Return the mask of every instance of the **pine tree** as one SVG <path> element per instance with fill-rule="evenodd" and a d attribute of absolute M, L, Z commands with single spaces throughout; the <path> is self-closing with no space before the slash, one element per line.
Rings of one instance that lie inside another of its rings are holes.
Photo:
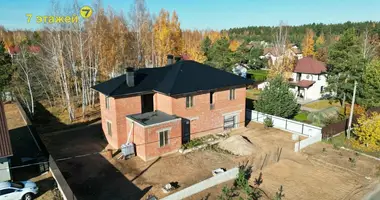
<path fill-rule="evenodd" d="M 328 85 L 327 90 L 336 93 L 335 99 L 340 100 L 343 105 L 343 100 L 351 102 L 353 93 L 354 83 L 356 80 L 358 83 L 356 98 L 356 102 L 359 104 L 363 103 L 363 79 L 362 79 L 366 63 L 366 61 L 362 56 L 358 38 L 355 29 L 348 29 L 340 38 L 336 43 L 329 48 L 328 61 L 328 75 L 327 79 Z"/>
<path fill-rule="evenodd" d="M 380 106 L 380 60 L 374 60 L 366 66 L 366 71 L 364 72 L 363 79 L 363 105 L 366 107 L 375 107 Z"/>
<path fill-rule="evenodd" d="M 1 40 L 0 43 L 0 98 L 1 96 L 7 86 L 9 86 L 10 80 L 11 82 L 13 72 L 12 61 L 10 55 L 6 53 L 6 51 L 4 47 L 4 43 Z"/>
<path fill-rule="evenodd" d="M 289 90 L 289 86 L 287 82 L 286 82 L 281 75 L 278 75 L 269 81 L 269 85 L 260 93 L 259 98 L 255 103 L 255 110 L 264 113 L 277 116 L 286 118 L 290 118 L 294 116 L 298 111 L 299 107 L 296 101 L 295 95 Z"/>
<path fill-rule="evenodd" d="M 311 29 L 307 29 L 307 31 L 302 44 L 302 52 L 304 57 L 310 56 L 314 56 L 315 55 L 314 46 L 314 33 Z"/>

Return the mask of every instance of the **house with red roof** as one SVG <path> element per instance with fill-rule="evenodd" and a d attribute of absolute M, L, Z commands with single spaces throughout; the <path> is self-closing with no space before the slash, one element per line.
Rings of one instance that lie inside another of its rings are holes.
<path fill-rule="evenodd" d="M 320 98 L 325 94 L 324 90 L 327 85 L 327 77 L 326 70 L 327 72 L 326 64 L 315 59 L 311 57 L 306 57 L 299 60 L 298 61 L 296 66 L 293 71 L 291 83 L 292 89 L 291 89 L 296 95 L 298 97 L 304 100 L 316 100 Z"/>

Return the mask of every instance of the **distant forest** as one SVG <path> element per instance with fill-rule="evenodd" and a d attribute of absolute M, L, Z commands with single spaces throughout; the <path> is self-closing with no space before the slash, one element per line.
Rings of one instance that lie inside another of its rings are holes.
<path fill-rule="evenodd" d="M 380 35 L 380 22 L 370 21 L 365 22 L 348 22 L 336 24 L 329 24 L 315 23 L 297 26 L 287 26 L 288 33 L 288 37 L 289 41 L 298 45 L 301 46 L 302 40 L 304 39 L 307 29 L 312 29 L 316 37 L 320 36 L 323 33 L 327 37 L 326 40 L 333 39 L 342 34 L 346 30 L 351 28 L 355 28 L 358 32 L 362 32 L 368 29 L 370 34 L 375 34 Z M 262 41 L 262 40 L 270 42 L 273 41 L 273 35 L 275 34 L 277 26 L 247 26 L 249 27 L 232 28 L 228 30 L 224 30 L 221 32 L 227 32 L 230 37 L 234 39 L 249 41 Z"/>

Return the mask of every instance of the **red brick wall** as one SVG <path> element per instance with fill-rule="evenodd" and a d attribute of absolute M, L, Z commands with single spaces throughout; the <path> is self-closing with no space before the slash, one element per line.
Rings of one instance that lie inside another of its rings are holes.
<path fill-rule="evenodd" d="M 147 139 L 146 142 L 146 160 L 149 160 L 157 157 L 164 154 L 170 153 L 176 151 L 180 148 L 181 148 L 182 142 L 182 131 L 181 120 L 175 120 L 177 121 L 167 122 L 169 123 L 160 124 L 156 126 L 149 127 L 145 129 L 145 134 Z M 165 146 L 161 147 L 160 148 L 159 141 L 160 141 L 158 132 L 163 129 L 165 129 L 166 128 L 170 128 L 169 133 L 169 144 Z"/>
<path fill-rule="evenodd" d="M 155 107 L 154 105 L 155 110 L 159 110 L 168 114 L 173 114 L 172 105 L 173 102 L 171 97 L 167 96 L 163 94 L 157 93 L 155 93 L 154 97 L 154 101 Z"/>
<path fill-rule="evenodd" d="M 120 148 L 121 144 L 126 143 L 128 135 L 127 128 L 126 119 L 126 115 L 132 114 L 141 113 L 141 97 L 139 96 L 119 98 L 114 98 L 110 97 L 110 106 L 109 110 L 106 109 L 105 104 L 105 96 L 100 93 L 100 102 L 102 122 L 102 127 L 108 142 L 113 148 Z M 112 123 L 112 136 L 108 135 L 107 130 L 107 120 Z"/>
<path fill-rule="evenodd" d="M 150 160 L 162 155 L 173 152 L 177 151 L 181 147 L 182 143 L 181 134 L 182 134 L 181 129 L 182 129 L 181 124 L 181 120 L 177 120 L 169 122 L 160 124 L 156 126 L 144 127 L 135 122 L 134 121 L 133 136 L 133 141 L 136 146 L 136 155 L 145 161 Z M 158 132 L 166 128 L 170 128 L 169 133 L 169 144 L 163 147 L 159 147 L 159 136 Z M 128 120 L 128 125 L 132 121 Z"/>
<path fill-rule="evenodd" d="M 186 98 L 184 97 L 175 99 L 173 97 L 173 114 L 184 118 L 191 119 L 190 127 L 191 131 L 192 137 L 196 134 L 200 134 L 203 132 L 215 131 L 216 132 L 223 130 L 223 125 L 224 119 L 223 114 L 230 113 L 230 112 L 239 111 L 239 127 L 244 126 L 245 116 L 245 103 L 246 91 L 245 87 L 240 88 L 236 88 L 235 93 L 235 100 L 229 100 L 229 90 L 219 91 L 214 93 L 214 102 L 215 106 L 213 110 L 210 110 L 210 93 L 201 94 L 193 96 L 193 104 L 194 104 L 192 108 L 186 108 Z"/>
<path fill-rule="evenodd" d="M 112 147 L 116 148 L 118 143 L 117 127 L 115 121 L 116 123 L 115 104 L 115 99 L 110 97 L 109 99 L 110 103 L 110 108 L 108 109 L 106 109 L 105 104 L 105 95 L 101 93 L 99 93 L 100 105 L 101 110 L 101 114 L 102 128 L 105 136 L 108 142 Z M 107 120 L 111 122 L 112 124 L 111 129 L 112 127 L 112 135 L 111 137 L 108 133 L 106 120 L 107 122 Z"/>

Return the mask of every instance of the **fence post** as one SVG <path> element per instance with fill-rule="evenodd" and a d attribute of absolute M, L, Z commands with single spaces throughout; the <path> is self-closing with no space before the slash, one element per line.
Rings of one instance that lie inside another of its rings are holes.
<path fill-rule="evenodd" d="M 287 119 L 285 119 L 286 123 L 285 124 L 285 130 L 287 130 L 287 121 L 288 123 Z"/>
<path fill-rule="evenodd" d="M 258 120 L 258 111 L 256 111 L 257 115 L 257 122 Z"/>
<path fill-rule="evenodd" d="M 304 131 L 304 123 L 302 123 L 302 133 L 301 131 L 302 135 Z"/>

